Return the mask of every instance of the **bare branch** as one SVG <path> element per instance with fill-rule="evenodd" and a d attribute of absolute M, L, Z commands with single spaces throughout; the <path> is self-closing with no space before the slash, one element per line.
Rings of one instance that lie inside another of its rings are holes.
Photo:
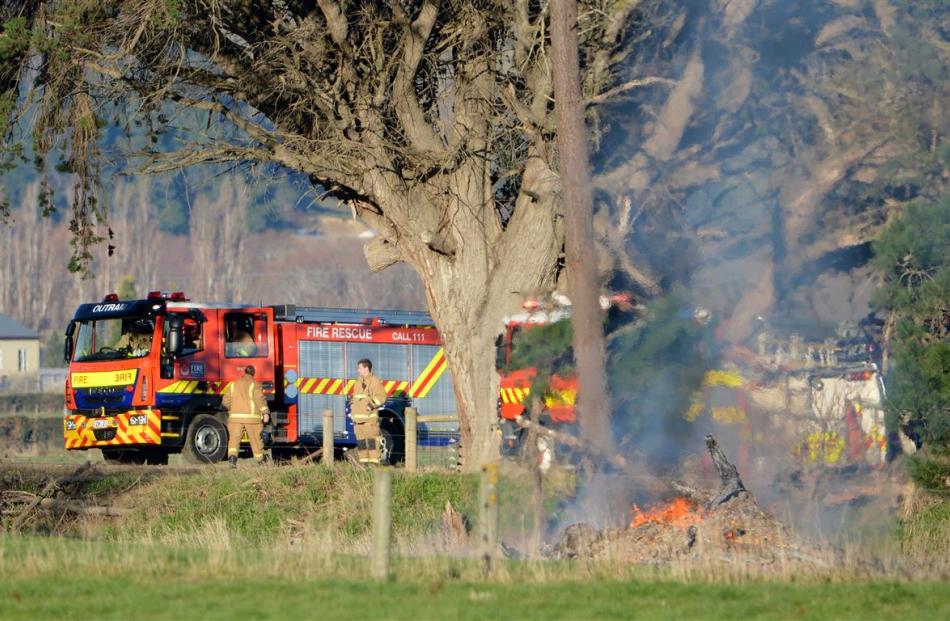
<path fill-rule="evenodd" d="M 438 12 L 435 6 L 430 2 L 425 2 L 417 19 L 410 23 L 398 3 L 393 4 L 397 17 L 404 25 L 403 52 L 393 85 L 393 104 L 404 129 L 412 145 L 421 151 L 436 154 L 444 152 L 443 146 L 424 114 L 412 85 Z"/>
<path fill-rule="evenodd" d="M 631 80 L 610 89 L 598 95 L 585 99 L 585 105 L 589 106 L 603 103 L 619 95 L 634 89 L 657 84 L 662 84 L 668 86 L 675 86 L 676 81 L 666 78 L 653 76 L 644 78 Z"/>

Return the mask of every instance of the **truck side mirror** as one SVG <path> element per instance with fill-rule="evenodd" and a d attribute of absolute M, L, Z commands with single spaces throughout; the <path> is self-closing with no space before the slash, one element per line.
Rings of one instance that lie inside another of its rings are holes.
<path fill-rule="evenodd" d="M 183 341 L 182 338 L 182 321 L 180 317 L 171 317 L 169 320 L 169 331 L 167 347 L 168 352 L 176 356 L 180 354 L 182 350 Z"/>
<path fill-rule="evenodd" d="M 73 336 L 75 329 L 75 322 L 70 322 L 65 332 L 64 353 L 64 362 L 70 362 L 73 354 L 74 345 Z"/>

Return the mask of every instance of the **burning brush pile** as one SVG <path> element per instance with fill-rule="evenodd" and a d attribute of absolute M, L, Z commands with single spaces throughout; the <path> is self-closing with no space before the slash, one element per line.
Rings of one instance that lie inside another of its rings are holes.
<path fill-rule="evenodd" d="M 712 436 L 706 436 L 706 444 L 720 479 L 721 486 L 717 492 L 709 493 L 674 484 L 675 497 L 648 509 L 633 505 L 631 521 L 626 528 L 602 531 L 585 524 L 575 524 L 564 530 L 560 538 L 549 551 L 555 558 L 579 558 L 620 561 L 636 564 L 666 564 L 676 561 L 754 565 L 803 564 L 816 567 L 829 565 L 833 562 L 820 548 L 799 538 L 770 514 L 759 506 L 752 494 L 746 490 L 735 466 L 727 460 Z"/>

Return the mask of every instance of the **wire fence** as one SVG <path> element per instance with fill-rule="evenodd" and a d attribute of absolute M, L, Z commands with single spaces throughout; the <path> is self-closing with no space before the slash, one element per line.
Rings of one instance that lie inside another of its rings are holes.
<path fill-rule="evenodd" d="M 428 468 L 455 468 L 459 461 L 460 429 L 458 419 L 453 416 L 417 416 L 411 408 L 407 410 L 405 426 L 407 434 L 412 434 L 414 429 L 414 440 L 410 437 L 406 437 L 405 464 L 407 469 Z"/>

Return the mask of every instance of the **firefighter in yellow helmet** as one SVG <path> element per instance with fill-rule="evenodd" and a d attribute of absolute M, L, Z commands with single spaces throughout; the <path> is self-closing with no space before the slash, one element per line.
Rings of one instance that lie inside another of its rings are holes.
<path fill-rule="evenodd" d="M 260 385 L 254 380 L 255 368 L 249 365 L 245 369 L 244 375 L 229 386 L 223 397 L 223 404 L 229 413 L 228 420 L 228 456 L 231 467 L 236 468 L 242 434 L 246 429 L 255 461 L 260 464 L 264 461 L 263 444 L 261 437 L 263 425 L 269 422 L 269 410 Z"/>
<path fill-rule="evenodd" d="M 380 463 L 379 437 L 380 433 L 378 411 L 387 398 L 387 392 L 381 380 L 372 373 L 372 362 L 368 359 L 360 359 L 357 364 L 357 370 L 359 377 L 355 384 L 355 391 L 350 402 L 350 414 L 354 424 L 354 429 L 357 440 L 357 450 L 359 461 L 363 463 Z"/>

